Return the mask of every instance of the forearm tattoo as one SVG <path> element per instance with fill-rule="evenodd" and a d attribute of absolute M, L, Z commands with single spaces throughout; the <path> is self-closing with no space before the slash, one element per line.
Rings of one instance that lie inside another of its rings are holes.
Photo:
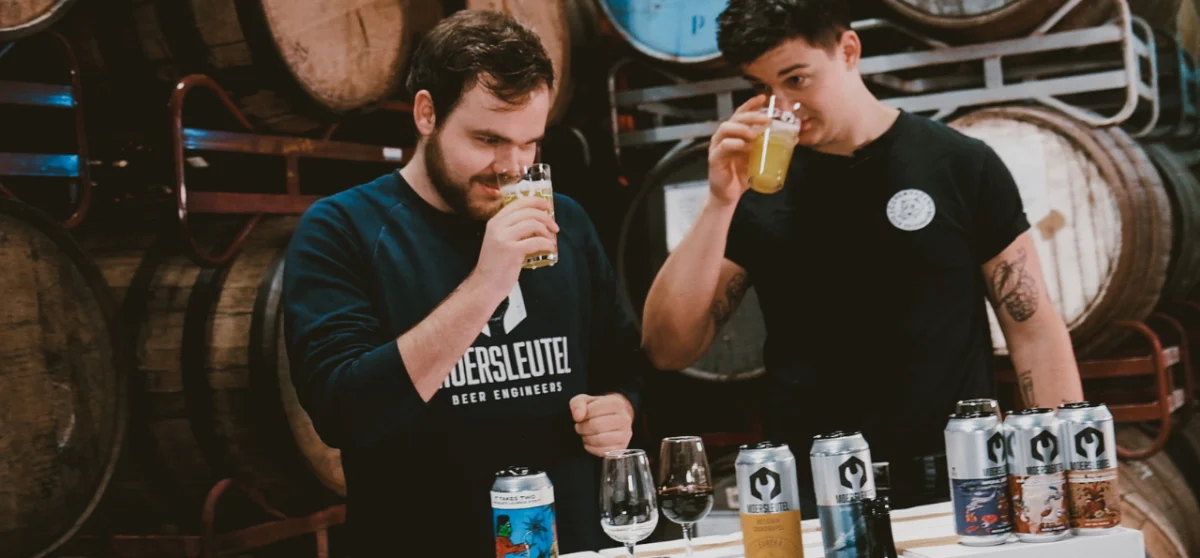
<path fill-rule="evenodd" d="M 1024 249 L 1018 249 L 1016 258 L 1012 260 L 1001 262 L 994 271 L 991 279 L 994 296 L 998 307 L 1003 307 L 1016 322 L 1024 322 L 1033 316 L 1037 309 L 1039 294 L 1034 279 L 1026 269 L 1026 262 L 1027 256 Z"/>
<path fill-rule="evenodd" d="M 733 275 L 726 284 L 724 299 L 717 297 L 710 312 L 717 330 L 722 328 L 728 320 L 739 303 L 744 296 L 749 286 L 746 273 L 740 272 Z"/>
<path fill-rule="evenodd" d="M 1035 406 L 1035 400 L 1032 373 L 1030 369 L 1017 374 L 1022 397 L 1026 406 L 1031 408 Z"/>

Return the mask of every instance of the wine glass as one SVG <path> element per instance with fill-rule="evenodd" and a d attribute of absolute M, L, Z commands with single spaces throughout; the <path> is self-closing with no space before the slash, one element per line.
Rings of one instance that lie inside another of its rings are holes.
<path fill-rule="evenodd" d="M 664 516 L 681 526 L 685 542 L 686 556 L 693 556 L 692 541 L 695 524 L 706 517 L 711 510 L 714 500 L 708 462 L 701 438 L 693 436 L 663 438 L 660 448 L 660 481 L 658 494 Z"/>
<path fill-rule="evenodd" d="M 610 538 L 623 544 L 630 557 L 634 556 L 635 544 L 645 539 L 655 530 L 658 520 L 658 511 L 653 480 L 648 459 L 644 450 L 628 449 L 607 452 L 603 459 L 600 505 L 602 528 Z"/>

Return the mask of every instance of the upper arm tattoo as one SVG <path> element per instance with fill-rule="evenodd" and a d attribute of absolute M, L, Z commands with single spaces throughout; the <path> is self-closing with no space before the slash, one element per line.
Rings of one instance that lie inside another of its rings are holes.
<path fill-rule="evenodd" d="M 717 297 L 713 304 L 710 314 L 718 330 L 724 326 L 744 296 L 749 286 L 747 272 L 737 272 L 730 278 L 726 284 L 723 297 Z"/>
<path fill-rule="evenodd" d="M 1039 295 L 1036 283 L 1033 278 L 1026 269 L 1026 261 L 1027 255 L 1024 248 L 1018 248 L 1014 259 L 1000 262 L 992 273 L 991 286 L 997 307 L 1003 307 L 1016 322 L 1023 322 L 1032 317 L 1037 310 Z"/>

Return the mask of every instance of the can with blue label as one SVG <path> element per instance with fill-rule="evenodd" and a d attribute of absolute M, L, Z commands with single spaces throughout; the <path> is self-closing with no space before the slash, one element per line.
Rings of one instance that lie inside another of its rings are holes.
<path fill-rule="evenodd" d="M 826 558 L 857 558 L 868 554 L 868 544 L 867 527 L 863 501 L 876 496 L 872 462 L 869 446 L 860 432 L 837 432 L 816 436 L 810 453 L 816 496 Z"/>
<path fill-rule="evenodd" d="M 1006 447 L 1003 427 L 996 414 L 976 411 L 951 416 L 944 432 L 952 501 L 955 512 L 955 521 L 960 544 L 971 546 L 990 546 L 1004 544 L 1012 532 L 1010 499 L 1008 489 Z"/>
<path fill-rule="evenodd" d="M 491 490 L 493 517 L 492 527 L 496 545 L 496 558 L 503 558 L 540 556 L 558 558 L 558 548 L 553 486 L 546 472 L 515 466 L 498 471 Z"/>

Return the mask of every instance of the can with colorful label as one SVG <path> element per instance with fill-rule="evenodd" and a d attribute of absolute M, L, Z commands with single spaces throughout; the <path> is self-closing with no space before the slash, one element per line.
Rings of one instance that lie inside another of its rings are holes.
<path fill-rule="evenodd" d="M 1057 414 L 1062 423 L 1061 439 L 1067 450 L 1067 490 L 1072 532 L 1078 535 L 1104 534 L 1121 523 L 1118 466 L 1113 418 L 1106 405 L 1082 402 L 1061 405 Z"/>
<path fill-rule="evenodd" d="M 944 432 L 952 502 L 955 512 L 955 521 L 960 544 L 971 546 L 990 546 L 1003 544 L 1009 539 L 1012 530 L 1008 489 L 1005 440 L 1002 425 L 995 414 L 984 412 L 971 412 L 951 416 Z"/>
<path fill-rule="evenodd" d="M 512 555 L 557 558 L 558 549 L 553 487 L 547 473 L 524 467 L 509 467 L 496 473 L 496 477 L 491 490 L 496 558 L 506 558 Z"/>
<path fill-rule="evenodd" d="M 1024 542 L 1047 542 L 1059 540 L 1069 535 L 1069 516 L 1066 505 L 1066 485 L 1064 453 L 1060 440 L 1061 424 L 1052 408 L 1034 408 L 1011 413 L 1005 421 L 1008 455 L 1008 478 L 1013 514 L 1014 531 L 1018 539 Z"/>

